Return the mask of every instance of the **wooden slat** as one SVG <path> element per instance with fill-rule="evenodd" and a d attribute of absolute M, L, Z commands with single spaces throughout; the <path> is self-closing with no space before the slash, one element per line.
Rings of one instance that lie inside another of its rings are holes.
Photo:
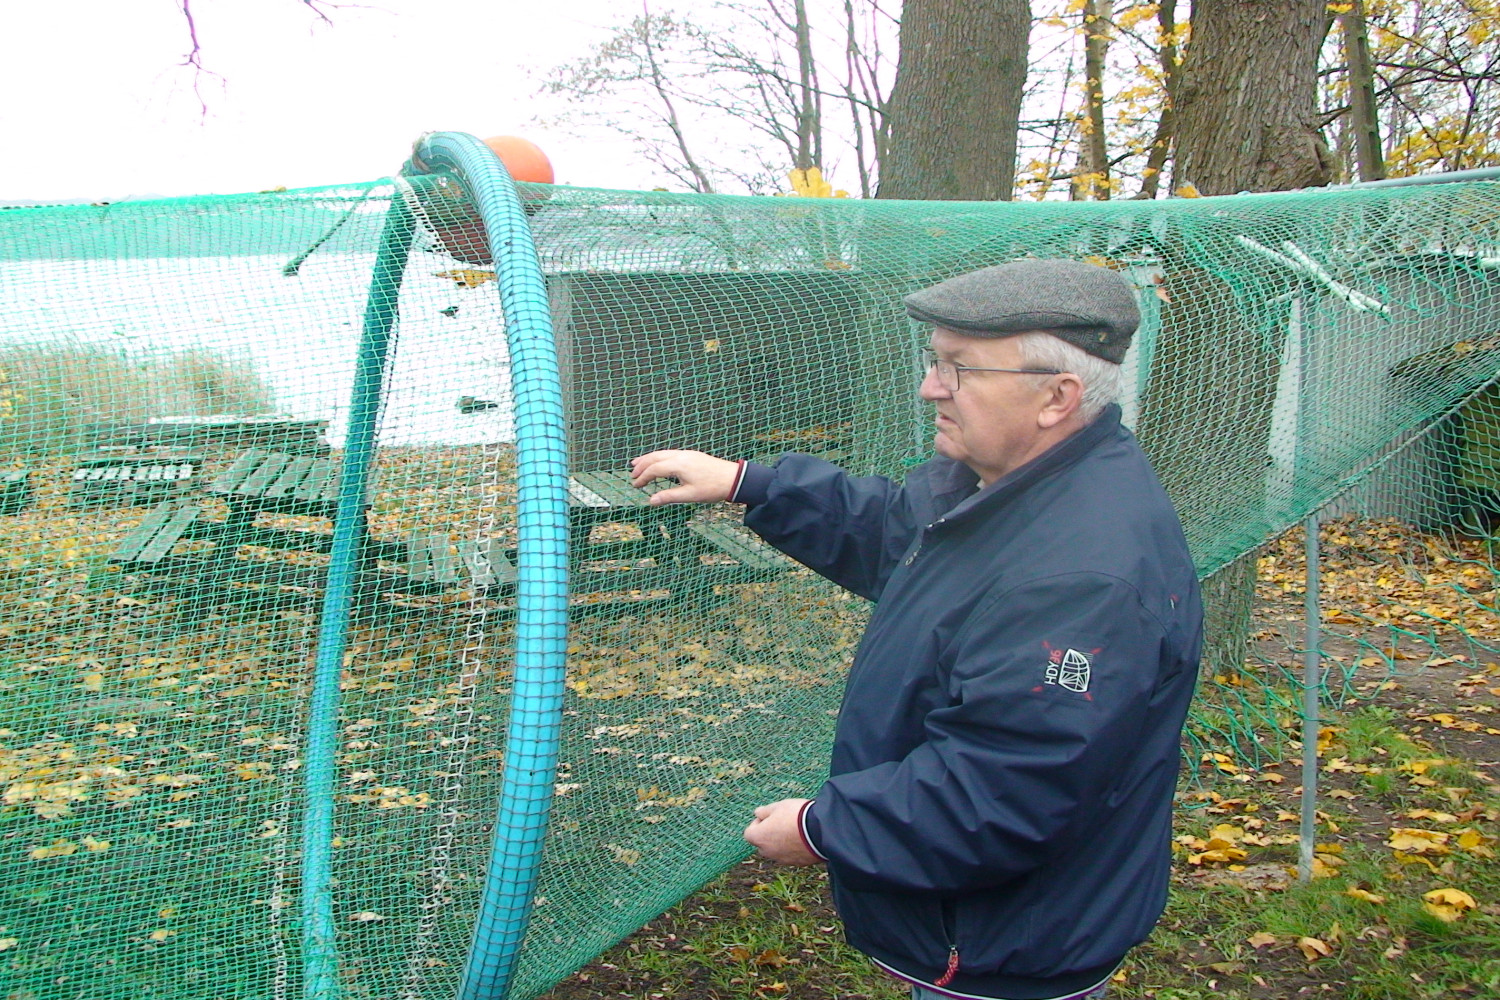
<path fill-rule="evenodd" d="M 278 453 L 267 453 L 261 462 L 233 491 L 235 495 L 254 497 L 262 496 L 266 488 L 277 476 L 290 460 L 290 455 Z"/>
<path fill-rule="evenodd" d="M 265 490 L 263 495 L 268 498 L 277 498 L 285 496 L 300 483 L 316 460 L 309 456 L 299 456 L 292 459 L 285 467 L 279 476 Z"/>
<path fill-rule="evenodd" d="M 142 562 L 156 562 L 166 555 L 181 538 L 188 527 L 200 514 L 200 509 L 195 506 L 186 506 L 176 510 L 151 540 L 143 548 L 135 561 Z"/>
<path fill-rule="evenodd" d="M 434 580 L 441 584 L 456 584 L 460 582 L 461 563 L 451 550 L 451 537 L 444 533 L 427 533 L 427 539 L 433 570 L 432 575 Z"/>
<path fill-rule="evenodd" d="M 155 507 L 142 519 L 141 523 L 128 534 L 108 557 L 109 562 L 121 562 L 133 560 L 142 547 L 154 537 L 156 533 L 170 517 L 176 508 L 173 503 L 164 503 Z"/>
<path fill-rule="evenodd" d="M 605 509 L 611 506 L 609 500 L 578 481 L 576 478 L 570 478 L 568 490 L 570 505 L 598 509 Z"/>
<path fill-rule="evenodd" d="M 756 539 L 746 531 L 726 523 L 689 524 L 689 530 L 702 538 L 719 551 L 731 557 L 747 568 L 763 571 L 784 571 L 790 568 L 787 562 L 772 548 Z"/>
<path fill-rule="evenodd" d="M 488 588 L 497 581 L 492 566 L 491 539 L 482 539 L 478 541 L 463 541 L 458 544 L 459 555 L 467 568 L 472 585 L 478 589 Z"/>
<path fill-rule="evenodd" d="M 227 494 L 233 492 L 244 479 L 253 472 L 267 452 L 263 450 L 251 448 L 241 454 L 230 467 L 219 474 L 205 490 L 210 492 Z"/>
<path fill-rule="evenodd" d="M 335 463 L 330 460 L 326 460 L 331 472 L 323 489 L 320 499 L 331 503 L 339 500 L 340 478 L 337 474 L 338 468 Z"/>
<path fill-rule="evenodd" d="M 306 500 L 319 500 L 328 484 L 334 478 L 335 468 L 334 463 L 326 459 L 315 459 L 305 478 L 293 491 L 294 498 Z"/>
<path fill-rule="evenodd" d="M 480 590 L 497 585 L 506 586 L 514 585 L 517 578 L 516 569 L 504 555 L 500 544 L 494 539 L 485 538 L 474 541 L 459 542 L 459 553 L 468 569 L 473 585 Z"/>
<path fill-rule="evenodd" d="M 572 478 L 579 484 L 602 497 L 612 506 L 643 506 L 648 504 L 647 495 L 631 485 L 629 473 L 596 471 L 576 473 Z"/>
<path fill-rule="evenodd" d="M 407 546 L 407 563 L 406 567 L 408 580 L 412 582 L 425 582 L 430 578 L 432 569 L 430 556 L 423 536 L 414 532 L 408 539 Z"/>

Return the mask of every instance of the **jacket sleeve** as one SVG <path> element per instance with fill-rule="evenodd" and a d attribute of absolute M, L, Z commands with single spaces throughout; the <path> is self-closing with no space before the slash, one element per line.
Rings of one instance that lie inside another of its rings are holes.
<path fill-rule="evenodd" d="M 926 740 L 901 759 L 831 777 L 803 818 L 806 836 L 846 886 L 853 889 L 952 892 L 996 886 L 1028 872 L 1087 833 L 1091 817 L 1107 807 L 1111 791 L 1141 777 L 1131 773 L 1161 685 L 1164 631 L 1126 581 L 1095 574 L 1071 574 L 1035 582 L 983 602 L 940 655 L 939 678 L 949 703 L 925 717 Z"/>
<path fill-rule="evenodd" d="M 783 455 L 773 468 L 751 466 L 745 473 L 744 484 L 736 499 L 749 505 L 743 522 L 779 550 L 854 593 L 875 600 L 920 526 L 914 524 L 906 491 L 884 477 L 853 477 L 826 461 L 802 454 Z"/>

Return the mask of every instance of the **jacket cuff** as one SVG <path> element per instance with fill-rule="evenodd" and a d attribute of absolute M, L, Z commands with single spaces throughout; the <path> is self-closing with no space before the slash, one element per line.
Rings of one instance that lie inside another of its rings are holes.
<path fill-rule="evenodd" d="M 824 861 L 828 860 L 827 856 L 816 847 L 814 841 L 815 833 L 810 827 L 816 826 L 816 821 L 811 815 L 810 810 L 816 800 L 809 800 L 800 807 L 798 818 L 798 829 L 805 846 L 811 854 Z"/>
<path fill-rule="evenodd" d="M 774 471 L 771 467 L 739 459 L 736 479 L 728 501 L 752 506 L 764 503 L 768 497 L 770 486 L 774 477 Z"/>

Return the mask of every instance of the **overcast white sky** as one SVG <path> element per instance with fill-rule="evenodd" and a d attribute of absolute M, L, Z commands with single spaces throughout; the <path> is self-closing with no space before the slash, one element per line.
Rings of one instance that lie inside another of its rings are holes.
<path fill-rule="evenodd" d="M 216 75 L 201 78 L 206 117 L 193 93 L 193 71 L 180 65 L 191 46 L 178 0 L 7 0 L 0 4 L 0 201 L 101 200 L 208 193 L 230 193 L 372 180 L 396 172 L 419 133 L 437 130 L 526 135 L 550 154 L 559 183 L 642 189 L 666 183 L 620 141 L 614 148 L 592 145 L 527 125 L 538 109 L 527 72 L 576 58 L 635 8 L 621 0 L 557 0 L 542 4 L 512 0 L 376 0 L 325 9 L 334 23 L 325 25 L 301 0 L 193 0 L 204 65 Z"/>

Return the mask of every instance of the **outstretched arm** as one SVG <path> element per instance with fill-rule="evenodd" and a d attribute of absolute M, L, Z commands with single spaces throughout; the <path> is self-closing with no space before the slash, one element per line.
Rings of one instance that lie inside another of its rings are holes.
<path fill-rule="evenodd" d="M 682 450 L 659 450 L 634 458 L 631 464 L 632 484 L 638 488 L 656 479 L 675 479 L 679 485 L 662 490 L 651 496 L 649 502 L 654 505 L 695 502 L 710 503 L 725 501 L 731 497 L 739 469 L 738 463 L 696 451 Z"/>

